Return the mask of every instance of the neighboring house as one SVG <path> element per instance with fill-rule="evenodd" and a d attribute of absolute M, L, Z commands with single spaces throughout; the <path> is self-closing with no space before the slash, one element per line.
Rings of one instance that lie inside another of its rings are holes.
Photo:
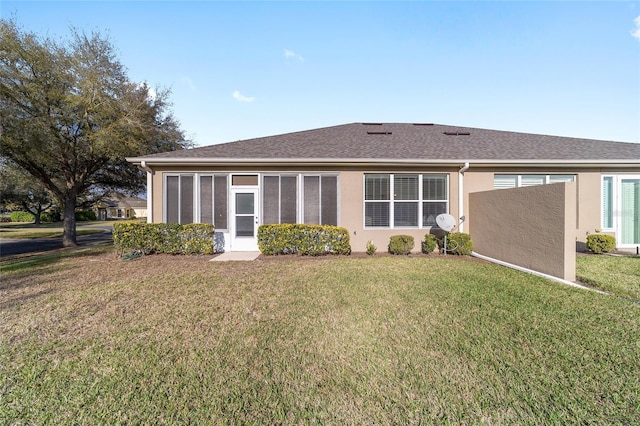
<path fill-rule="evenodd" d="M 640 144 L 602 141 L 420 123 L 354 123 L 350 124 L 127 159 L 147 171 L 148 222 L 213 223 L 224 240 L 225 250 L 238 251 L 257 250 L 256 234 L 259 224 L 278 223 L 317 223 L 344 226 L 350 231 L 353 251 L 364 251 L 368 239 L 382 249 L 393 234 L 412 234 L 418 242 L 436 225 L 435 216 L 447 212 L 458 218 L 468 213 L 469 193 L 499 189 L 565 182 L 577 182 L 576 237 L 583 242 L 588 234 L 599 230 L 616 236 L 619 248 L 640 246 Z M 468 222 L 462 224 L 461 229 L 474 235 Z"/>
<path fill-rule="evenodd" d="M 137 197 L 132 197 L 115 191 L 111 191 L 106 198 L 97 203 L 94 208 L 98 220 L 127 219 L 147 217 L 147 200 Z"/>

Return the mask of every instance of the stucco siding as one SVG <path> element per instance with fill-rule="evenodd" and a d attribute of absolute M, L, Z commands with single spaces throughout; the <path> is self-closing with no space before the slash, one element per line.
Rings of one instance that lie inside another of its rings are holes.
<path fill-rule="evenodd" d="M 576 182 L 501 190 L 470 193 L 470 220 L 475 251 L 483 255 L 554 276 L 573 281 L 575 277 L 576 195 Z"/>

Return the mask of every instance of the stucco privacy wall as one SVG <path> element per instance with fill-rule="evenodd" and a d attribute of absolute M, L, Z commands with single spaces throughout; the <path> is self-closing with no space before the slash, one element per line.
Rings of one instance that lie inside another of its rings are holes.
<path fill-rule="evenodd" d="M 506 262 L 571 281 L 575 281 L 576 204 L 577 190 L 575 182 L 511 189 L 469 193 L 469 218 L 474 248 L 477 253 Z"/>

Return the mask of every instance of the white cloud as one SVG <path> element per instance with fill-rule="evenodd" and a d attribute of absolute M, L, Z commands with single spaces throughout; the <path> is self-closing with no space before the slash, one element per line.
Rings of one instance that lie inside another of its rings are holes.
<path fill-rule="evenodd" d="M 640 16 L 639 16 L 634 19 L 635 27 L 636 27 L 631 33 L 632 36 L 637 39 L 640 40 Z"/>
<path fill-rule="evenodd" d="M 237 90 L 232 93 L 232 97 L 238 101 L 240 102 L 244 102 L 249 103 L 254 101 L 255 99 L 255 97 L 248 97 L 243 95 L 238 91 Z"/>
<path fill-rule="evenodd" d="M 296 52 L 286 49 L 285 48 L 284 53 L 285 58 L 290 59 L 296 59 L 302 62 L 304 62 L 304 58 L 299 54 L 296 53 Z"/>

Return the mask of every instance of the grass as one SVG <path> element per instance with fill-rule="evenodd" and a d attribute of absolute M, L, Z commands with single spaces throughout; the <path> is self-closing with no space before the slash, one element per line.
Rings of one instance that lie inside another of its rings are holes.
<path fill-rule="evenodd" d="M 605 291 L 609 291 L 618 295 L 640 301 L 640 257 L 634 256 L 587 255 L 577 257 L 576 276 L 579 281 Z"/>
<path fill-rule="evenodd" d="M 29 223 L 2 223 L 0 226 L 0 238 L 23 239 L 46 238 L 54 238 L 61 237 L 63 233 L 62 223 L 56 223 L 37 224 Z M 82 224 L 78 224 L 76 232 L 78 236 L 82 235 L 86 235 L 104 232 L 104 229 L 87 228 L 83 226 L 89 223 L 84 223 Z"/>
<path fill-rule="evenodd" d="M 0 287 L 0 423 L 113 424 L 129 423 L 260 424 L 417 424 L 421 423 L 482 424 L 638 424 L 640 420 L 640 307 L 627 300 L 572 288 L 497 266 L 454 257 L 294 258 L 262 258 L 254 262 L 209 263 L 207 257 L 151 256 L 124 263 L 104 249 L 4 272 Z"/>

